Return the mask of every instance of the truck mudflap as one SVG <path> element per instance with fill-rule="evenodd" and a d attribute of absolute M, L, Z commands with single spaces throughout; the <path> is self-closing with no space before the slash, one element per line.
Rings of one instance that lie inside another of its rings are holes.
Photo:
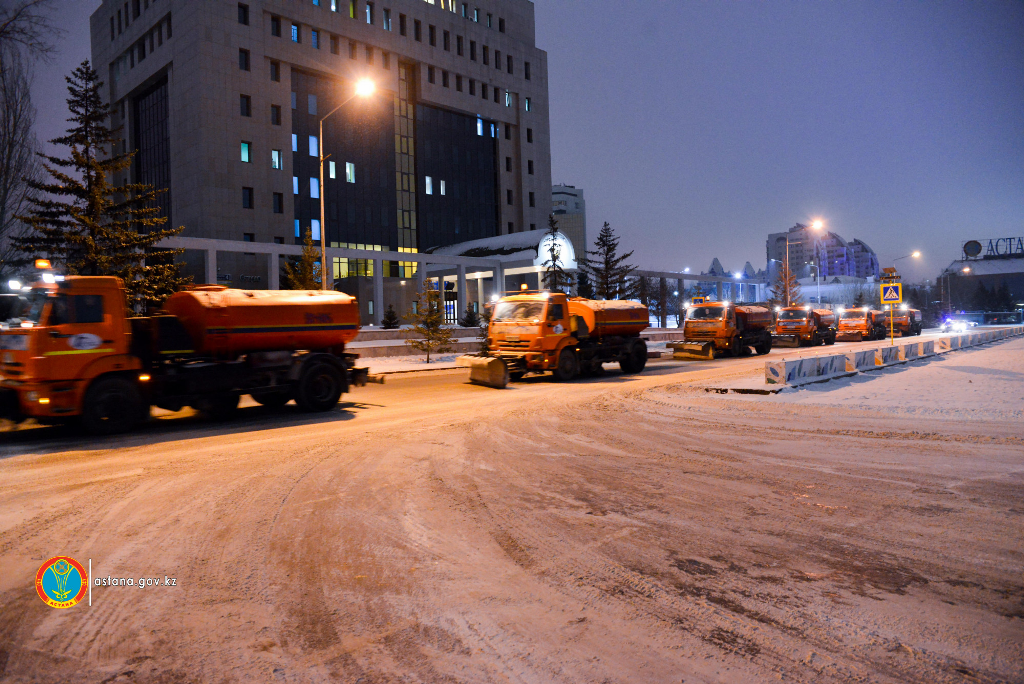
<path fill-rule="evenodd" d="M 464 355 L 457 358 L 456 362 L 458 366 L 470 368 L 470 383 L 501 389 L 506 387 L 510 378 L 509 365 L 504 358 L 492 356 Z"/>
<path fill-rule="evenodd" d="M 705 342 L 669 342 L 666 346 L 674 350 L 673 355 L 673 359 L 690 359 L 713 360 L 715 357 L 715 346 L 713 341 Z"/>
<path fill-rule="evenodd" d="M 7 388 L 0 388 L 0 420 L 9 420 L 17 422 L 21 419 L 20 408 L 17 391 Z"/>

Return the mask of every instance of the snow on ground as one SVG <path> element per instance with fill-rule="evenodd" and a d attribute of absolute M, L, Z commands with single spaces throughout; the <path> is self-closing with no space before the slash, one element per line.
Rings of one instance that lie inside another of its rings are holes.
<path fill-rule="evenodd" d="M 1021 420 L 1024 416 L 1024 337 L 965 350 L 952 352 L 928 359 L 828 382 L 787 389 L 769 397 L 757 397 L 762 401 L 797 404 L 820 404 L 841 406 L 845 409 L 883 409 L 907 414 L 974 419 L 1000 419 Z"/>

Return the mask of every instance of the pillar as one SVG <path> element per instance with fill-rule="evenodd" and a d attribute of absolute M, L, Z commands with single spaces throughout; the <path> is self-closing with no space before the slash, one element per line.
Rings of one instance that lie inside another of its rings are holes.
<path fill-rule="evenodd" d="M 482 313 L 484 309 L 487 300 L 484 291 L 484 283 L 485 279 L 482 272 L 478 272 L 477 281 L 477 296 L 478 312 Z"/>
<path fill-rule="evenodd" d="M 206 283 L 214 285 L 218 283 L 217 276 L 217 254 L 216 249 L 207 249 L 205 253 L 206 255 L 205 261 L 206 271 Z"/>
<path fill-rule="evenodd" d="M 662 277 L 659 280 L 660 316 L 660 327 L 663 329 L 667 328 L 667 307 L 668 303 L 667 286 L 667 282 L 666 278 Z"/>
<path fill-rule="evenodd" d="M 279 254 L 271 252 L 267 255 L 268 259 L 268 286 L 270 290 L 280 290 L 280 269 Z"/>
<path fill-rule="evenodd" d="M 723 301 L 723 282 L 719 280 L 716 284 L 716 296 L 718 301 Z"/>
<path fill-rule="evenodd" d="M 495 266 L 493 271 L 494 287 L 494 292 L 499 298 L 504 296 L 506 287 L 505 286 L 505 280 L 503 268 L 503 265 L 499 263 Z"/>
<path fill-rule="evenodd" d="M 421 261 L 417 266 L 416 278 L 417 286 L 417 293 L 421 293 L 425 291 L 426 270 L 427 264 Z"/>
<path fill-rule="evenodd" d="M 383 311 L 384 307 L 383 259 L 373 259 L 373 313 L 372 317 L 373 325 L 378 326 L 382 324 Z"/>

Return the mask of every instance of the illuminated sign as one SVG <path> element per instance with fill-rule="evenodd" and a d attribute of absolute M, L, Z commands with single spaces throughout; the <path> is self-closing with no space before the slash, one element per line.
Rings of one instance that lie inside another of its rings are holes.
<path fill-rule="evenodd" d="M 977 249 L 976 245 L 984 245 L 984 257 L 1007 256 L 1024 256 L 1024 236 L 1020 237 L 1007 237 L 991 239 L 973 240 L 964 243 L 963 248 L 964 253 L 969 257 L 978 255 L 981 250 Z"/>

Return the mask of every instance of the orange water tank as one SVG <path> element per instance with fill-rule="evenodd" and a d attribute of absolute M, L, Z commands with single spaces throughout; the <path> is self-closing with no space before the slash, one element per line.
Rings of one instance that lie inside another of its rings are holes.
<path fill-rule="evenodd" d="M 173 294 L 165 302 L 164 309 L 179 319 L 191 337 L 197 352 L 218 356 L 259 351 L 288 350 L 311 350 L 341 347 L 355 338 L 359 330 L 359 312 L 356 299 L 346 294 L 332 291 L 251 291 L 214 286 L 205 286 Z"/>
<path fill-rule="evenodd" d="M 592 336 L 600 337 L 609 336 L 635 336 L 649 326 L 649 309 L 639 302 L 624 300 L 592 300 L 581 298 L 572 298 L 567 301 L 570 315 L 582 316 Z"/>

